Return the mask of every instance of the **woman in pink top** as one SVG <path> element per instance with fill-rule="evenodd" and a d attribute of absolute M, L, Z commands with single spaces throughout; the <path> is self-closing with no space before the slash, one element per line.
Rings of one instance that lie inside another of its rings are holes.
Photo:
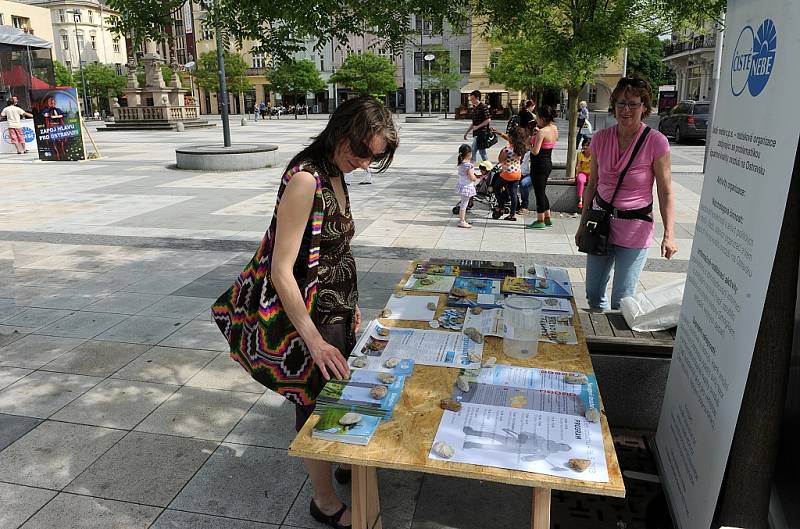
<path fill-rule="evenodd" d="M 586 276 L 586 291 L 589 308 L 596 310 L 607 310 L 610 306 L 605 292 L 613 268 L 614 274 L 610 307 L 618 310 L 621 299 L 635 294 L 640 274 L 644 267 L 653 232 L 652 208 L 654 182 L 656 187 L 664 233 L 661 243 L 661 255 L 669 260 L 678 250 L 674 237 L 674 203 L 671 188 L 671 161 L 668 141 L 664 135 L 654 130 L 650 130 L 622 182 L 613 200 L 616 213 L 611 218 L 609 253 L 605 256 L 587 255 Z M 608 204 L 614 194 L 620 172 L 624 169 L 640 136 L 646 127 L 642 122 L 650 113 L 652 99 L 649 86 L 643 79 L 622 77 L 611 95 L 612 110 L 617 120 L 617 125 L 594 133 L 592 144 L 591 174 L 582 201 L 595 209 L 602 209 L 597 200 Z M 579 246 L 583 235 L 588 208 L 585 208 L 574 240 Z"/>

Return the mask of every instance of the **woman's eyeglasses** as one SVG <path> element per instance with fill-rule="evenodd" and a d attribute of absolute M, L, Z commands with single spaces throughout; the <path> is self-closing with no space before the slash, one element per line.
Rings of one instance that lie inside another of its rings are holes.
<path fill-rule="evenodd" d="M 626 108 L 632 110 L 636 110 L 642 106 L 642 102 L 616 102 L 615 105 L 617 110 L 625 110 Z"/>
<path fill-rule="evenodd" d="M 648 83 L 644 80 L 639 78 L 623 77 L 618 82 L 617 86 L 620 87 L 629 86 L 642 89 L 649 89 Z"/>
<path fill-rule="evenodd" d="M 355 144 L 355 148 L 353 144 L 349 145 L 353 155 L 359 158 L 364 160 L 369 159 L 371 163 L 375 163 L 380 161 L 386 157 L 386 153 L 382 152 L 377 154 L 373 153 L 370 148 L 366 145 L 362 143 Z"/>

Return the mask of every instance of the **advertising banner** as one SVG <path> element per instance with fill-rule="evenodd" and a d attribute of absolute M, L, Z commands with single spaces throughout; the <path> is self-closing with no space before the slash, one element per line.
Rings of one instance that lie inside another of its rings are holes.
<path fill-rule="evenodd" d="M 53 88 L 44 90 L 32 90 L 32 112 L 34 116 L 36 137 L 40 159 L 44 161 L 75 161 L 85 159 L 81 122 L 76 88 Z"/>
<path fill-rule="evenodd" d="M 780 233 L 800 135 L 800 107 L 794 104 L 800 80 L 800 40 L 797 29 L 800 24 L 800 2 L 785 0 L 729 0 L 717 101 L 709 143 L 707 163 L 678 330 L 656 438 L 657 453 L 676 529 L 708 529 L 712 522 L 724 476 L 762 317 L 765 301 Z"/>
<path fill-rule="evenodd" d="M 36 150 L 37 146 L 34 128 L 34 121 L 30 119 L 22 119 L 21 122 L 25 140 L 25 146 L 27 150 L 32 152 Z M 5 121 L 0 122 L 0 152 L 7 153 L 17 153 L 15 146 L 11 143 L 8 131 L 8 123 Z"/>

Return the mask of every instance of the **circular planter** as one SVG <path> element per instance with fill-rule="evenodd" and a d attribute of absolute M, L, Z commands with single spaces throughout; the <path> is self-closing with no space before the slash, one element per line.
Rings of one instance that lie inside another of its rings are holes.
<path fill-rule="evenodd" d="M 277 156 L 278 146 L 266 144 L 237 144 L 229 147 L 219 144 L 212 144 L 208 145 L 195 145 L 183 147 L 176 149 L 177 168 L 181 169 L 209 171 L 233 171 L 250 170 L 271 167 L 277 164 Z"/>

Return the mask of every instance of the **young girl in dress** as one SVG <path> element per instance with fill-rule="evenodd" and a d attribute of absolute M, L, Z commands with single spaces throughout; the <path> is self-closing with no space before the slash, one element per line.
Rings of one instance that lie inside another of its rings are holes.
<path fill-rule="evenodd" d="M 591 151 L 590 147 L 591 139 L 585 137 L 581 150 L 578 154 L 576 168 L 576 188 L 578 199 L 578 207 L 579 213 L 583 208 L 583 195 L 585 186 L 591 173 Z"/>
<path fill-rule="evenodd" d="M 462 228 L 470 228 L 473 226 L 466 221 L 466 213 L 471 197 L 476 195 L 475 183 L 478 179 L 474 172 L 474 167 L 471 161 L 472 150 L 470 145 L 466 144 L 462 144 L 459 148 L 458 155 L 458 183 L 456 187 L 456 191 L 459 195 L 461 200 L 460 205 L 458 226 Z"/>

